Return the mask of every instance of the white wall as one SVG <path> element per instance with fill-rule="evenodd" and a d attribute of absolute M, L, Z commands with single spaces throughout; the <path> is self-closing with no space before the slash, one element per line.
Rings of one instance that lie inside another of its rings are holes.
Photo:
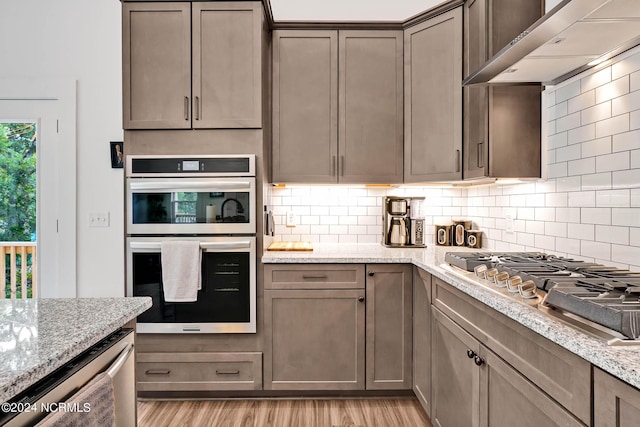
<path fill-rule="evenodd" d="M 7 78 L 27 77 L 61 78 L 77 80 L 77 296 L 122 296 L 124 292 L 124 271 L 123 178 L 122 169 L 110 169 L 109 141 L 122 141 L 121 50 L 121 3 L 116 0 L 2 0 L 0 17 L 0 77 Z M 110 228 L 88 228 L 88 213 L 110 211 Z M 65 167 L 62 159 L 59 167 Z"/>

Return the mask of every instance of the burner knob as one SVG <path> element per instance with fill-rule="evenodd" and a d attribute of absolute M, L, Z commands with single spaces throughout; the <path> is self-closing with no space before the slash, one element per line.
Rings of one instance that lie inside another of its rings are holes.
<path fill-rule="evenodd" d="M 518 290 L 520 294 L 523 298 L 528 299 L 536 298 L 537 296 L 537 288 L 535 284 L 532 280 L 528 280 L 518 285 Z"/>
<path fill-rule="evenodd" d="M 507 283 L 509 279 L 509 275 L 508 273 L 503 271 L 494 276 L 494 281 L 497 287 L 501 287 L 502 288 L 507 287 Z"/>

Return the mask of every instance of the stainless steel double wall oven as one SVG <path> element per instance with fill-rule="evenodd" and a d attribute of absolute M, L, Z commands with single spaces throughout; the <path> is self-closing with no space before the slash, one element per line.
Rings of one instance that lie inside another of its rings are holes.
<path fill-rule="evenodd" d="M 255 155 L 177 156 L 131 155 L 126 158 L 127 296 L 152 296 L 153 307 L 138 317 L 137 331 L 143 333 L 254 333 L 256 329 L 256 208 Z M 173 240 L 199 240 L 202 253 L 201 271 L 202 285 L 195 302 L 165 302 L 162 280 L 161 243 Z"/>

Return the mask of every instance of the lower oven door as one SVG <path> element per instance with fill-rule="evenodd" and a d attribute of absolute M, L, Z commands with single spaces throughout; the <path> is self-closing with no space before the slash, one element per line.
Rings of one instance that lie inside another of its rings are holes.
<path fill-rule="evenodd" d="M 137 317 L 137 332 L 142 333 L 256 333 L 256 238 L 252 236 L 240 237 L 127 237 L 127 296 L 150 296 L 153 301 L 153 307 Z M 161 243 L 169 240 L 199 240 L 202 252 L 202 289 L 198 291 L 196 302 L 165 302 L 162 282 Z"/>

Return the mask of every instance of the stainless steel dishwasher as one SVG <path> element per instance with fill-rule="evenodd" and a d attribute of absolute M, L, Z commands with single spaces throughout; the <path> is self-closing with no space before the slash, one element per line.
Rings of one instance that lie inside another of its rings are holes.
<path fill-rule="evenodd" d="M 132 329 L 119 329 L 47 376 L 8 401 L 17 409 L 9 413 L 0 413 L 0 425 L 15 426 L 32 426 L 48 415 L 42 408 L 47 408 L 49 404 L 58 404 L 64 402 L 73 395 L 98 374 L 105 372 L 112 378 L 115 400 L 115 418 L 116 426 L 128 427 L 137 425 L 135 386 L 135 361 L 133 356 L 134 342 L 134 334 Z M 30 410 L 23 410 L 29 406 Z"/>

